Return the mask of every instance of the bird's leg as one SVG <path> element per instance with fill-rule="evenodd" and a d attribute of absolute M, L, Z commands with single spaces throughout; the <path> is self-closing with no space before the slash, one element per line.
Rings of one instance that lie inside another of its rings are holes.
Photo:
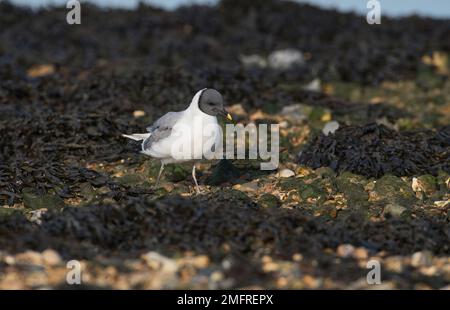
<path fill-rule="evenodd" d="M 158 175 L 156 182 L 154 186 L 155 190 L 158 187 L 162 173 L 164 169 L 164 163 L 161 163 L 161 165 Z"/>
<path fill-rule="evenodd" d="M 196 189 L 197 194 L 200 194 L 200 191 L 196 177 L 196 167 L 194 163 L 192 171 L 192 176 L 195 183 Z"/>

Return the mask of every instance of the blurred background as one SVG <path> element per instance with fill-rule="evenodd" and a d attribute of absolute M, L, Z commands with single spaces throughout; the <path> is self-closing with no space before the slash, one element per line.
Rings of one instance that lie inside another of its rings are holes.
<path fill-rule="evenodd" d="M 411 0 L 407 1 L 401 0 L 381 0 L 383 13 L 392 16 L 401 16 L 415 14 L 439 18 L 450 17 L 450 2 L 445 0 L 436 0 L 432 1 L 422 0 Z M 140 3 L 145 3 L 161 7 L 167 9 L 173 9 L 181 5 L 200 4 L 215 4 L 219 1 L 213 0 L 124 0 L 90 0 L 89 2 L 105 7 L 126 8 L 131 9 L 136 7 Z M 364 15 L 367 11 L 366 5 L 368 1 L 356 0 L 296 0 L 297 2 L 314 4 L 326 8 L 335 8 L 341 11 L 353 11 Z M 56 5 L 67 2 L 63 0 L 11 0 L 12 3 L 33 7 L 34 8 L 51 5 Z"/>

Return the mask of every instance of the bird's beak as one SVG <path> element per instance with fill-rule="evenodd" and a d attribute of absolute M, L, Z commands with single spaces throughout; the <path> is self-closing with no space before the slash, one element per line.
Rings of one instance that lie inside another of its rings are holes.
<path fill-rule="evenodd" d="M 220 115 L 227 119 L 231 121 L 233 120 L 231 115 L 224 109 L 218 114 Z"/>

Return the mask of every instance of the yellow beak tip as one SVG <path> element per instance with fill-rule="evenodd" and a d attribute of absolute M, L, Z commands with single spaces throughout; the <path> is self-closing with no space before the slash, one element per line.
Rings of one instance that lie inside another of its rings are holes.
<path fill-rule="evenodd" d="M 231 121 L 233 120 L 231 115 L 229 114 L 227 114 L 227 119 Z"/>

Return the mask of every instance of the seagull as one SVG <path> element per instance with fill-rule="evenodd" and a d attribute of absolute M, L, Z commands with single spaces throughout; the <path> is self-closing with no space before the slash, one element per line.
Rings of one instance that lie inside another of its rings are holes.
<path fill-rule="evenodd" d="M 224 101 L 222 96 L 217 90 L 209 88 L 204 88 L 196 93 L 187 109 L 179 112 L 169 112 L 161 117 L 152 125 L 147 127 L 147 133 L 125 134 L 121 136 L 137 141 L 142 141 L 142 149 L 141 153 L 154 158 L 160 159 L 161 165 L 154 188 L 158 187 L 162 173 L 166 164 L 190 161 L 194 161 L 192 171 L 192 176 L 194 181 L 197 194 L 200 193 L 195 171 L 196 167 L 195 160 L 204 157 L 205 150 L 212 150 L 222 137 L 221 131 L 217 130 L 207 131 L 211 128 L 219 128 L 217 116 L 221 116 L 231 121 L 232 117 L 224 108 Z M 178 145 L 191 146 L 181 150 L 181 154 L 174 154 L 174 146 L 180 146 Z M 201 143 L 194 143 L 200 138 Z"/>

